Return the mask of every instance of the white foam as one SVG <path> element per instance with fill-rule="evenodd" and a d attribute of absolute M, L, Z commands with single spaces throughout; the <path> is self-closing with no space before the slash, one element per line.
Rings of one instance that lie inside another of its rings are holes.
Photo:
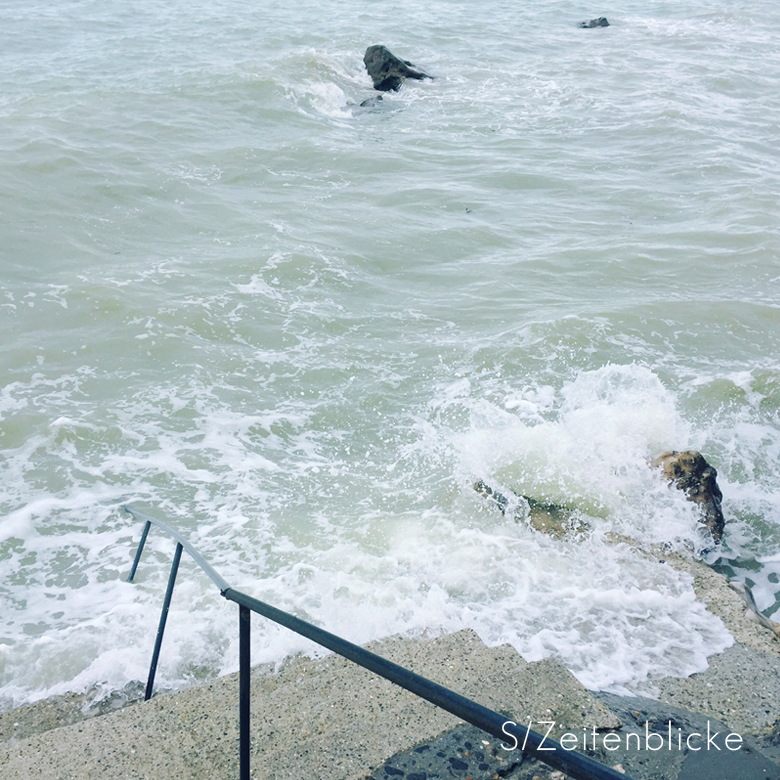
<path fill-rule="evenodd" d="M 674 399 L 653 373 L 637 365 L 613 366 L 582 374 L 562 388 L 554 404 L 548 389 L 541 396 L 541 401 L 527 399 L 521 404 L 514 395 L 507 411 L 483 400 L 471 405 L 472 425 L 468 431 L 455 435 L 456 446 L 461 453 L 461 468 L 475 478 L 492 480 L 512 491 L 538 500 L 577 507 L 600 516 L 632 508 L 631 502 L 644 502 L 641 493 L 659 486 L 647 469 L 647 460 L 684 440 L 682 432 L 684 428 L 675 407 Z"/>
<path fill-rule="evenodd" d="M 482 551 L 471 533 L 466 555 L 439 564 L 461 583 L 448 582 L 446 587 L 467 589 L 473 598 L 482 581 L 499 567 L 504 595 L 486 601 L 486 613 L 475 620 L 488 641 L 510 641 L 530 659 L 552 654 L 560 657 L 584 683 L 592 687 L 625 691 L 657 673 L 683 676 L 706 668 L 706 656 L 731 644 L 728 632 L 695 598 L 689 578 L 663 566 L 648 563 L 625 547 L 614 548 L 603 540 L 605 531 L 619 532 L 643 544 L 670 544 L 682 552 L 703 547 L 697 510 L 647 466 L 650 458 L 675 444 L 683 449 L 685 425 L 678 415 L 674 398 L 653 373 L 638 365 L 612 366 L 580 374 L 552 399 L 550 391 L 507 394 L 505 407 L 470 397 L 468 386 L 459 380 L 443 390 L 440 402 L 452 412 L 453 402 L 469 408 L 472 422 L 466 431 L 445 434 L 459 454 L 459 469 L 464 489 L 477 477 L 507 492 L 512 491 L 540 500 L 569 506 L 583 513 L 595 531 L 587 540 L 575 543 L 548 539 L 506 517 L 499 537 L 513 548 L 525 532 L 523 548 L 513 557 L 493 551 L 486 560 L 480 561 Z M 415 548 L 430 550 L 430 541 Z"/>
<path fill-rule="evenodd" d="M 70 688 L 120 689 L 131 680 L 143 679 L 172 550 L 170 541 L 153 534 L 135 586 L 122 584 L 140 530 L 114 509 L 120 500 L 146 498 L 157 515 L 182 528 L 231 584 L 360 643 L 395 632 L 448 631 L 471 625 L 488 643 L 510 642 L 529 659 L 554 654 L 588 686 L 623 691 L 640 689 L 655 674 L 686 675 L 705 668 L 707 656 L 731 643 L 726 629 L 695 600 L 689 577 L 603 541 L 606 530 L 622 532 L 642 543 L 665 542 L 684 550 L 698 543 L 695 509 L 647 467 L 647 458 L 676 442 L 686 426 L 677 413 L 674 397 L 651 371 L 630 364 L 581 373 L 556 392 L 548 385 L 515 389 L 503 381 L 495 403 L 484 399 L 481 383 L 462 378 L 445 383 L 420 421 L 417 442 L 357 460 L 341 444 L 346 434 L 335 426 L 311 427 L 320 405 L 294 400 L 276 409 L 231 409 L 199 386 L 156 389 L 153 395 L 136 397 L 109 426 L 95 418 L 85 425 L 71 415 L 54 416 L 47 438 L 31 439 L 18 468 L 27 468 L 45 448 L 81 476 L 68 492 L 30 498 L 7 517 L 5 540 L 17 539 L 6 566 L 11 597 L 0 656 L 7 675 L 3 687 L 6 700 L 27 700 Z M 172 687 L 236 668 L 235 614 L 185 560 L 172 607 L 158 684 Z M 555 540 L 489 507 L 469 486 L 477 476 L 544 500 L 558 500 L 584 512 L 595 530 L 584 540 Z M 273 662 L 298 649 L 312 652 L 311 644 L 261 620 L 253 634 L 254 659 Z M 91 446 L 109 436 L 107 453 L 96 459 Z"/>

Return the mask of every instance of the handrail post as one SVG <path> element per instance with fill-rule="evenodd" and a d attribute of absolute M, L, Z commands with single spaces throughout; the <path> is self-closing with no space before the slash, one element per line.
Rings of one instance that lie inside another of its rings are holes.
<path fill-rule="evenodd" d="M 129 575 L 126 582 L 132 582 L 136 572 L 151 526 L 151 521 L 146 521 L 145 525 Z"/>
<path fill-rule="evenodd" d="M 239 605 L 239 651 L 240 659 L 239 682 L 239 693 L 240 741 L 239 745 L 240 757 L 240 780 L 250 780 L 250 671 L 251 667 L 250 658 L 250 642 L 251 612 L 249 608 L 243 605 Z"/>
<path fill-rule="evenodd" d="M 177 543 L 176 550 L 174 556 L 158 628 L 152 660 L 147 683 L 145 695 L 145 701 L 151 698 L 159 655 L 171 600 L 183 548 L 182 543 Z"/>

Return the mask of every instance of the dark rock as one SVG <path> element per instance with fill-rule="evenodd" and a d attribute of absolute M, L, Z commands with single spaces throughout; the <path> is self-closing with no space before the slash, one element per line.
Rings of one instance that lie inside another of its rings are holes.
<path fill-rule="evenodd" d="M 412 63 L 400 59 L 393 55 L 384 45 L 374 45 L 367 48 L 364 57 L 364 61 L 367 71 L 373 82 L 374 88 L 380 91 L 397 91 L 407 78 L 420 80 L 431 77 L 420 71 L 415 70 Z"/>
<path fill-rule="evenodd" d="M 717 542 L 721 540 L 725 524 L 725 520 L 721 509 L 722 493 L 716 481 L 717 472 L 698 451 L 669 451 L 661 454 L 650 463 L 653 468 L 660 468 L 665 478 L 685 493 L 688 499 L 701 506 L 704 522 L 714 541 Z"/>
<path fill-rule="evenodd" d="M 598 17 L 600 18 L 593 19 L 589 21 L 579 23 L 580 28 L 589 28 L 606 27 L 610 26 L 608 21 L 606 17 Z"/>

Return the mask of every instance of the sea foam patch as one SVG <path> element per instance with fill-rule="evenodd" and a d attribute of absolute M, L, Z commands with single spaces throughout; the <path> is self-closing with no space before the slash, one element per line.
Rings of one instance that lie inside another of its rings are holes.
<path fill-rule="evenodd" d="M 441 395 L 441 403 L 448 407 L 447 420 L 458 420 L 452 405 L 468 408 L 470 423 L 460 430 L 449 430 L 450 443 L 460 455 L 457 467 L 465 491 L 476 478 L 494 485 L 498 490 L 570 509 L 589 532 L 555 539 L 531 528 L 522 513 L 501 515 L 496 507 L 485 529 L 470 531 L 468 548 L 471 562 L 453 557 L 439 563 L 453 577 L 460 572 L 463 591 L 485 600 L 478 615 L 469 611 L 488 641 L 509 641 L 530 659 L 555 654 L 589 687 L 626 691 L 659 673 L 683 676 L 706 668 L 706 657 L 732 643 L 723 625 L 696 601 L 689 577 L 634 553 L 632 545 L 664 544 L 690 555 L 704 547 L 695 508 L 679 491 L 671 490 L 649 466 L 650 457 L 678 442 L 686 429 L 672 393 L 645 367 L 630 365 L 606 367 L 580 374 L 557 392 L 532 388 L 508 394 L 504 405 L 476 398 L 470 385 L 459 381 Z M 479 544 L 490 533 L 506 547 L 488 554 L 491 544 Z M 634 541 L 615 547 L 614 533 Z M 460 592 L 456 584 L 449 583 L 453 597 Z"/>

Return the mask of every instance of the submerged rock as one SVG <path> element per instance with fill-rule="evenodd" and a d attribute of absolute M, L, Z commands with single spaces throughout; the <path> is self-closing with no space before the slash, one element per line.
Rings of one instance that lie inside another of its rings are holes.
<path fill-rule="evenodd" d="M 412 63 L 400 59 L 394 55 L 384 45 L 373 45 L 368 47 L 363 58 L 367 71 L 373 82 L 374 88 L 380 91 L 397 91 L 407 78 L 420 80 L 431 77 L 420 71 L 415 70 Z"/>
<path fill-rule="evenodd" d="M 589 28 L 606 27 L 610 26 L 608 21 L 606 17 L 601 17 L 587 21 L 581 22 L 579 26 L 581 28 Z"/>
<path fill-rule="evenodd" d="M 537 531 L 547 534 L 556 538 L 561 538 L 568 535 L 579 536 L 587 532 L 587 526 L 578 512 L 571 508 L 547 502 L 539 501 L 529 497 L 520 495 L 513 492 L 511 500 L 501 493 L 492 488 L 480 479 L 472 486 L 478 493 L 499 507 L 503 514 L 509 511 L 517 519 L 521 519 Z"/>
<path fill-rule="evenodd" d="M 353 115 L 357 115 L 365 113 L 375 113 L 383 108 L 383 95 L 379 95 L 363 100 L 358 104 L 351 101 L 347 101 L 345 108 L 349 110 Z"/>
<path fill-rule="evenodd" d="M 382 95 L 370 98 L 363 101 L 359 104 L 361 108 L 374 108 L 379 107 L 383 98 Z"/>
<path fill-rule="evenodd" d="M 716 480 L 717 472 L 698 451 L 666 451 L 650 462 L 650 467 L 661 469 L 663 476 L 686 494 L 687 498 L 700 506 L 704 523 L 713 540 L 719 543 L 723 534 L 725 521 L 721 508 L 722 494 Z M 582 532 L 584 528 L 582 520 L 574 510 L 567 507 L 538 501 L 512 492 L 512 499 L 495 490 L 480 479 L 472 486 L 476 491 L 499 507 L 504 513 L 510 510 L 516 515 L 524 515 L 532 527 L 555 536 L 560 536 L 570 531 Z"/>

